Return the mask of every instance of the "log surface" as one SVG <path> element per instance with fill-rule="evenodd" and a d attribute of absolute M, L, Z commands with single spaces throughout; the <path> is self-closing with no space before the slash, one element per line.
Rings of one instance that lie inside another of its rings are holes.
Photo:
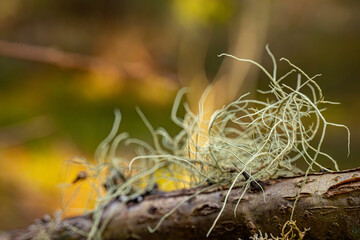
<path fill-rule="evenodd" d="M 115 200 L 105 207 L 102 221 L 110 220 L 103 233 L 102 239 L 173 239 L 247 239 L 260 230 L 264 233 L 271 233 L 275 236 L 279 236 L 284 223 L 289 220 L 293 205 L 304 178 L 303 176 L 269 180 L 266 184 L 265 192 L 247 192 L 243 197 L 236 211 L 236 218 L 234 214 L 234 207 L 241 194 L 240 188 L 233 189 L 223 213 L 216 226 L 208 238 L 206 238 L 206 234 L 221 209 L 227 190 L 215 187 L 202 193 L 187 201 L 165 220 L 156 232 L 150 233 L 147 226 L 153 227 L 158 223 L 160 218 L 199 189 L 180 190 L 167 193 L 159 193 L 145 197 L 141 203 L 130 203 L 124 204 Z M 306 234 L 304 239 L 360 239 L 360 168 L 345 171 L 330 173 L 318 173 L 310 174 L 301 192 L 300 197 L 295 209 L 294 219 L 300 229 L 311 228 Z M 67 219 L 57 224 L 51 223 L 38 223 L 22 229 L 9 230 L 0 235 L 0 239 L 17 239 L 22 240 L 35 238 L 47 234 L 52 239 L 86 239 L 86 237 L 73 231 L 74 226 L 85 233 L 89 232 L 93 222 L 91 214 Z"/>

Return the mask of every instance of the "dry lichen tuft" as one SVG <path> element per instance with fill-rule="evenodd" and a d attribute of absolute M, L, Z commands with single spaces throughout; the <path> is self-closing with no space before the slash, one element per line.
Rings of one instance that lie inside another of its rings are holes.
<path fill-rule="evenodd" d="M 307 165 L 305 176 L 316 166 L 331 171 L 330 167 L 321 165 L 318 161 L 319 156 L 330 161 L 337 171 L 338 166 L 335 160 L 321 150 L 327 127 L 332 126 L 345 128 L 350 136 L 349 130 L 346 126 L 325 121 L 320 104 L 336 104 L 325 100 L 320 88 L 314 80 L 318 75 L 310 77 L 304 72 L 285 58 L 279 59 L 288 63 L 291 70 L 282 76 L 277 76 L 277 62 L 267 46 L 267 51 L 273 62 L 273 70 L 271 74 L 261 65 L 251 60 L 237 58 L 227 54 L 219 55 L 230 57 L 239 61 L 251 63 L 258 67 L 269 79 L 269 91 L 257 91 L 265 96 L 265 101 L 250 99 L 247 93 L 221 109 L 214 112 L 209 122 L 204 122 L 202 116 L 207 110 L 202 108 L 204 100 L 211 87 L 205 91 L 199 105 L 199 113 L 195 114 L 191 112 L 187 104 L 182 102 L 182 98 L 187 89 L 180 90 L 175 100 L 172 112 L 172 119 L 182 130 L 172 138 L 164 128 L 154 129 L 141 111 L 137 109 L 140 116 L 150 131 L 153 137 L 153 146 L 138 139 L 130 139 L 126 133 L 117 134 L 121 118 L 120 111 L 115 111 L 115 120 L 113 128 L 109 135 L 99 146 L 96 152 L 97 165 L 87 164 L 92 176 L 98 176 L 100 182 L 105 182 L 105 176 L 102 172 L 112 172 L 112 178 L 117 175 L 117 181 L 108 181 L 106 193 L 99 197 L 97 207 L 94 213 L 94 226 L 87 239 L 100 238 L 102 230 L 106 227 L 106 221 L 100 221 L 104 206 L 113 199 L 121 197 L 124 202 L 133 199 L 150 190 L 158 183 L 163 189 L 166 184 L 176 188 L 206 186 L 210 183 L 225 186 L 230 186 L 222 207 L 208 234 L 214 227 L 227 203 L 227 199 L 235 185 L 243 185 L 243 195 L 252 182 L 276 177 L 280 175 L 295 175 L 303 171 L 297 168 L 295 162 L 304 161 Z M 116 156 L 116 149 L 122 141 L 127 145 L 135 145 L 136 156 L 130 161 Z M 182 103 L 186 113 L 183 119 L 177 116 L 178 109 Z M 153 228 L 148 227 L 150 231 L 155 231 L 164 219 L 172 213 L 172 211 L 162 217 L 158 225 Z M 244 179 L 243 174 L 249 175 L 249 179 Z M 234 210 L 234 214 L 241 199 L 240 198 Z"/>

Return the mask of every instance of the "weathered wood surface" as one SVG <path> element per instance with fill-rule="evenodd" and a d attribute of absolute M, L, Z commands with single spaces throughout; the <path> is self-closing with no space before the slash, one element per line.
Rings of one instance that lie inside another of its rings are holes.
<path fill-rule="evenodd" d="M 183 205 L 164 221 L 158 230 L 154 233 L 148 232 L 148 226 L 154 227 L 162 216 L 170 211 L 179 203 L 194 193 L 194 189 L 176 191 L 168 193 L 161 193 L 145 197 L 141 203 L 130 203 L 125 205 L 115 200 L 107 206 L 104 212 L 103 219 L 107 219 L 112 216 L 103 234 L 101 239 L 196 239 L 247 239 L 259 230 L 276 235 L 280 235 L 282 226 L 290 217 L 293 203 L 303 181 L 303 176 L 298 177 L 284 178 L 268 181 L 265 190 L 265 200 L 262 192 L 249 192 L 245 194 L 237 210 L 237 217 L 234 216 L 234 207 L 241 193 L 238 189 L 233 190 L 229 198 L 228 203 L 218 223 L 210 236 L 206 238 L 206 234 L 222 206 L 227 191 L 215 187 L 187 201 Z M 306 239 L 360 239 L 360 168 L 351 170 L 332 173 L 311 173 L 301 193 L 301 197 L 296 206 L 294 219 L 300 229 L 311 228 L 306 234 Z M 0 235 L 0 239 L 31 239 L 45 233 L 49 234 L 51 239 L 87 239 L 71 230 L 70 226 L 78 228 L 87 233 L 92 225 L 91 215 L 66 219 L 56 225 L 49 223 L 33 225 L 23 229 L 11 230 Z"/>

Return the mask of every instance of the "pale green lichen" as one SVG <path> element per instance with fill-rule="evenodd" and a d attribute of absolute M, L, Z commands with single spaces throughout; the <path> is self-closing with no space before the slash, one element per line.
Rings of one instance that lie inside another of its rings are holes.
<path fill-rule="evenodd" d="M 265 101 L 249 99 L 249 94 L 245 94 L 221 109 L 215 111 L 208 122 L 203 121 L 202 114 L 208 110 L 203 108 L 203 102 L 211 86 L 206 90 L 199 104 L 199 113 L 195 114 L 189 110 L 188 103 L 181 101 L 187 89 L 180 90 L 175 100 L 171 115 L 172 121 L 182 129 L 174 138 L 163 128 L 154 129 L 141 111 L 137 108 L 139 114 L 152 135 L 153 139 L 153 145 L 137 139 L 130 139 L 126 133 L 117 134 L 121 118 L 120 111 L 115 111 L 115 120 L 114 125 L 109 135 L 99 146 L 95 154 L 97 163 L 93 165 L 86 163 L 93 176 L 98 177 L 100 182 L 106 182 L 105 176 L 101 173 L 113 171 L 117 173 L 121 181 L 108 185 L 107 193 L 102 195 L 97 188 L 99 196 L 97 207 L 94 212 L 94 225 L 87 239 L 100 238 L 102 230 L 106 227 L 106 221 L 100 225 L 104 206 L 113 199 L 120 197 L 125 201 L 135 198 L 153 187 L 157 182 L 161 185 L 170 184 L 178 188 L 184 187 L 189 188 L 201 186 L 207 186 L 209 182 L 222 186 L 229 186 L 223 205 L 207 235 L 208 236 L 218 221 L 227 203 L 228 198 L 233 188 L 238 185 L 243 186 L 243 194 L 248 189 L 251 181 L 265 180 L 282 175 L 296 175 L 304 171 L 296 167 L 296 162 L 303 161 L 307 164 L 304 178 L 315 166 L 331 171 L 328 165 L 324 166 L 318 162 L 319 156 L 329 160 L 335 170 L 339 170 L 337 163 L 332 157 L 320 150 L 324 140 L 327 126 L 344 127 L 351 136 L 346 126 L 329 122 L 324 118 L 320 104 L 336 104 L 325 100 L 319 86 L 314 79 L 320 75 L 310 77 L 304 72 L 285 58 L 280 59 L 290 66 L 290 71 L 283 75 L 278 77 L 276 60 L 267 47 L 265 47 L 273 62 L 273 69 L 272 74 L 259 64 L 251 60 L 238 58 L 227 54 L 219 55 L 233 58 L 238 61 L 251 63 L 259 68 L 269 79 L 269 90 L 257 92 L 266 96 Z M 125 145 L 133 145 L 137 156 L 130 160 L 116 156 L 116 149 L 122 141 Z M 172 211 L 165 215 L 154 228 L 148 227 L 151 232 L 155 231 L 164 219 L 170 215 Z M 183 119 L 177 116 L 178 110 L 181 106 L 185 108 L 185 114 Z M 244 180 L 243 173 L 250 174 L 249 180 Z M 235 215 L 241 196 L 234 209 Z M 205 143 L 199 143 L 199 139 L 206 139 Z M 295 211 L 296 199 L 293 209 Z"/>
<path fill-rule="evenodd" d="M 250 240 L 303 240 L 307 231 L 309 231 L 309 229 L 304 229 L 302 232 L 297 226 L 295 221 L 288 221 L 283 225 L 282 230 L 280 236 L 273 236 L 273 234 L 268 235 L 267 233 L 262 233 L 259 229 L 259 233 L 255 233 L 254 235 L 250 237 Z"/>

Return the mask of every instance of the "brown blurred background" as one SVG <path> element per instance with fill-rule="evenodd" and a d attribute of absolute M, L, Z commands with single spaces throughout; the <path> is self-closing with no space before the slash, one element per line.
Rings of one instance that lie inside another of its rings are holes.
<path fill-rule="evenodd" d="M 129 132 L 134 137 L 150 139 L 149 133 L 135 111 L 135 106 L 139 105 L 155 128 L 162 126 L 174 134 L 178 130 L 170 120 L 171 107 L 177 90 L 183 86 L 190 86 L 192 92 L 189 96 L 189 101 L 194 107 L 200 93 L 208 82 L 219 81 L 222 89 L 216 96 L 218 105 L 226 103 L 239 93 L 259 87 L 264 89 L 267 85 L 265 77 L 249 65 L 218 58 L 217 54 L 225 52 L 244 58 L 255 59 L 271 69 L 271 62 L 264 50 L 266 42 L 277 58 L 286 57 L 311 75 L 324 74 L 318 80 L 327 100 L 340 101 L 341 105 L 330 106 L 325 115 L 331 121 L 348 125 L 352 135 L 352 154 L 346 158 L 346 133 L 341 129 L 329 128 L 323 150 L 334 156 L 342 169 L 359 167 L 360 115 L 359 73 L 360 61 L 360 0 L 279 1 L 189 0 L 171 0 L 135 1 L 107 0 L 103 1 L 75 0 L 70 1 L 56 0 L 1 0 L 0 6 L 0 230 L 22 226 L 30 223 L 35 219 L 63 207 L 74 191 L 79 191 L 68 207 L 67 215 L 80 213 L 89 186 L 83 185 L 80 190 L 72 189 L 64 194 L 59 185 L 74 178 L 79 169 L 65 162 L 75 156 L 82 156 L 91 161 L 96 147 L 109 131 L 114 118 L 113 111 L 116 107 L 122 111 L 123 119 L 120 130 Z M 280 72 L 288 71 L 287 64 L 280 63 Z"/>

